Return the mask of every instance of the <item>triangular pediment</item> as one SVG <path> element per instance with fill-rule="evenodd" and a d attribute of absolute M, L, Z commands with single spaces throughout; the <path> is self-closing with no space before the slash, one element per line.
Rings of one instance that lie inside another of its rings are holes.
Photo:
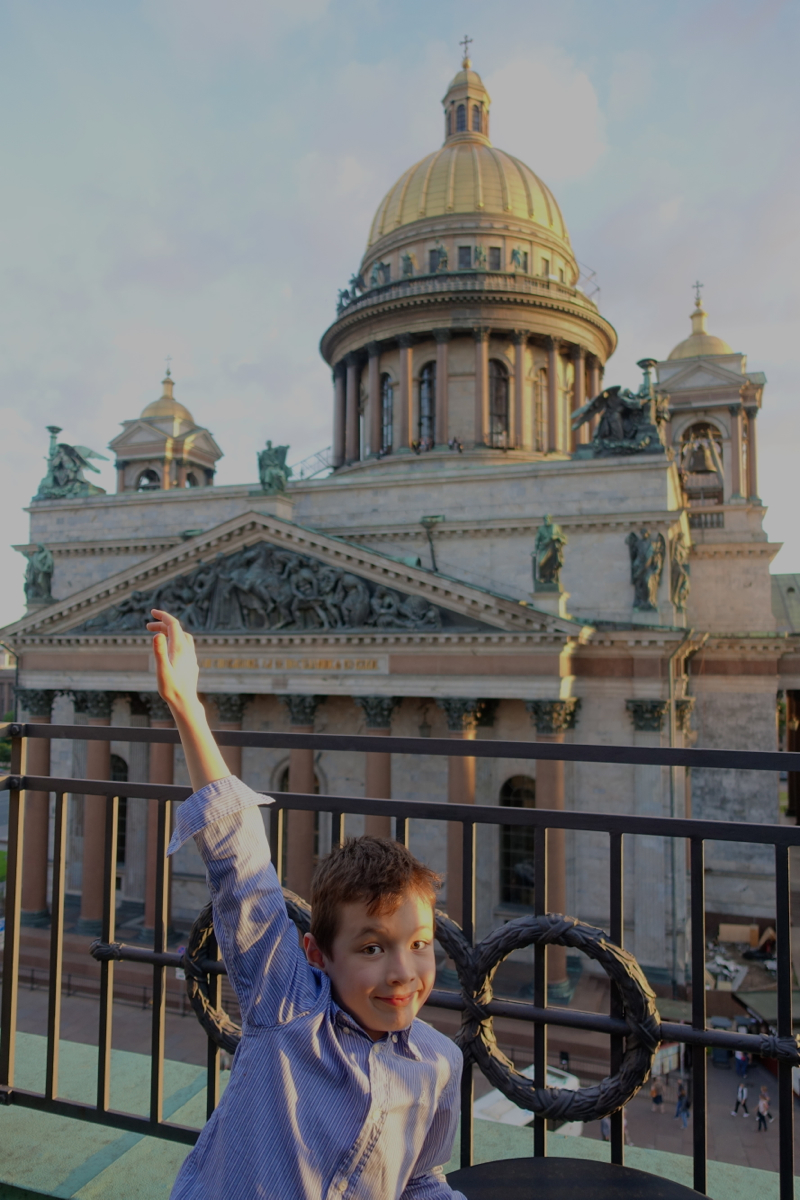
<path fill-rule="evenodd" d="M 673 373 L 660 373 L 660 385 L 670 393 L 683 390 L 699 390 L 723 387 L 740 389 L 745 382 L 745 378 L 741 372 L 712 361 L 706 359 L 691 361 Z"/>
<path fill-rule="evenodd" d="M 163 446 L 169 441 L 178 446 L 190 438 L 190 448 L 215 460 L 222 457 L 222 451 L 211 434 L 207 429 L 183 422 L 179 422 L 177 434 L 166 430 L 155 423 L 139 419 L 134 421 L 126 422 L 123 431 L 109 442 L 109 448 L 117 453 L 134 450 L 140 447 Z"/>
<path fill-rule="evenodd" d="M 27 616 L 3 630 L 5 637 L 70 634 L 97 637 L 143 634 L 149 608 L 159 607 L 176 612 L 195 633 L 256 634 L 368 630 L 377 634 L 413 631 L 435 635 L 450 632 L 536 632 L 575 637 L 585 633 L 580 623 L 536 610 L 531 606 L 393 559 L 348 542 L 269 516 L 252 512 L 233 519 L 177 547 L 170 548 L 78 594 Z"/>

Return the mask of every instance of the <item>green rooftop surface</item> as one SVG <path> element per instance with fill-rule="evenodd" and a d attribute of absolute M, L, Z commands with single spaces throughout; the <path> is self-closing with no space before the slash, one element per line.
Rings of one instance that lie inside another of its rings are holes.
<path fill-rule="evenodd" d="M 0 1108 L 0 1200 L 29 1200 L 33 1197 L 77 1197 L 87 1200 L 166 1200 L 188 1147 L 162 1140 L 12 1105 Z M 164 1115 L 178 1124 L 201 1126 L 205 1118 L 205 1069 L 169 1060 L 164 1063 Z M 778 1200 L 778 1178 L 776 1173 L 710 1161 L 708 1196 L 715 1200 Z M 144 1114 L 148 1109 L 150 1057 L 123 1051 L 112 1051 L 111 1107 Z M 532 1128 L 514 1128 L 476 1119 L 475 1124 L 475 1163 L 533 1155 Z M 60 1096 L 91 1103 L 95 1094 L 97 1053 L 95 1047 L 61 1041 Z M 691 1186 L 693 1164 L 688 1156 L 630 1147 L 626 1149 L 627 1165 Z M 43 1090 L 46 1038 L 20 1032 L 17 1043 L 17 1085 L 27 1090 Z M 548 1140 L 549 1155 L 610 1161 L 609 1146 L 596 1140 L 550 1134 Z M 445 1169 L 454 1171 L 460 1165 L 455 1157 Z M 800 1181 L 795 1182 L 795 1196 L 800 1200 Z M 222 1075 L 222 1088 L 229 1077 Z"/>

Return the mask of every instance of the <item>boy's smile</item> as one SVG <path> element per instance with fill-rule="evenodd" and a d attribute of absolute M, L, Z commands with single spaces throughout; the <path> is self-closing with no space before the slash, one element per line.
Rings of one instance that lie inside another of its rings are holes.
<path fill-rule="evenodd" d="M 338 926 L 330 958 L 319 948 L 312 934 L 305 934 L 304 944 L 309 961 L 326 972 L 330 978 L 334 998 L 362 1027 L 374 1041 L 386 1034 L 409 1026 L 430 994 L 435 978 L 432 905 L 429 899 L 410 892 L 392 912 L 368 913 L 366 904 L 361 902 L 346 903 L 340 907 Z"/>

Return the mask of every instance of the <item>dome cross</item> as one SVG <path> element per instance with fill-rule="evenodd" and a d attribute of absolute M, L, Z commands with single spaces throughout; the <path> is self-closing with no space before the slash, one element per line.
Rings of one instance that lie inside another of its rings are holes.
<path fill-rule="evenodd" d="M 468 66 L 468 49 L 473 40 L 466 35 L 459 44 L 463 49 L 464 66 Z"/>
<path fill-rule="evenodd" d="M 697 280 L 692 286 L 695 290 L 696 302 L 696 306 L 699 307 L 701 306 L 701 291 L 704 286 L 705 285 Z"/>

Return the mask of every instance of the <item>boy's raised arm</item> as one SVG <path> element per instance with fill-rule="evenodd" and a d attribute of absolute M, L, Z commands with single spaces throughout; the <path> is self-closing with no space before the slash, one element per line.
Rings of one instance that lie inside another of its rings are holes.
<path fill-rule="evenodd" d="M 192 787 L 195 793 L 209 783 L 225 778 L 231 774 L 212 735 L 204 708 L 197 695 L 198 667 L 192 635 L 186 632 L 175 617 L 161 610 L 152 610 L 153 620 L 146 627 L 154 634 L 153 645 L 159 694 L 169 706 L 181 737 Z"/>

